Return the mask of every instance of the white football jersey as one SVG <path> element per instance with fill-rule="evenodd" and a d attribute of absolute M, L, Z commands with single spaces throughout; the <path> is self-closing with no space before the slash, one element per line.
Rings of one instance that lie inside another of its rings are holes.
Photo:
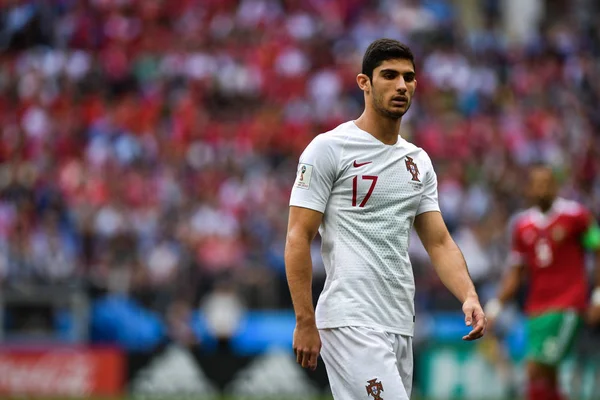
<path fill-rule="evenodd" d="M 322 238 L 322 255 L 327 275 L 325 284 L 316 308 L 317 327 L 321 329 L 345 326 L 362 326 L 382 329 L 389 332 L 412 336 L 415 316 L 414 303 L 414 277 L 408 253 L 410 232 L 416 215 L 430 211 L 439 211 L 437 196 L 437 179 L 430 159 L 425 151 L 399 137 L 395 145 L 386 145 L 367 132 L 357 127 L 354 121 L 349 121 L 326 133 L 318 135 L 307 147 L 300 158 L 296 180 L 291 194 L 290 205 L 312 209 L 324 214 L 319 231 Z"/>

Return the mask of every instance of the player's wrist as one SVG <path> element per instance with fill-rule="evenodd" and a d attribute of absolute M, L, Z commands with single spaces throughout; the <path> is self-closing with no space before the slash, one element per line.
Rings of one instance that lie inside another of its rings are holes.
<path fill-rule="evenodd" d="M 493 298 L 487 302 L 484 308 L 484 311 L 487 317 L 491 319 L 496 319 L 501 312 L 503 308 L 503 303 L 497 298 Z"/>
<path fill-rule="evenodd" d="M 476 292 L 474 291 L 470 291 L 472 292 L 468 292 L 465 297 L 463 303 L 464 303 L 468 301 L 474 301 L 479 302 L 479 298 Z"/>
<path fill-rule="evenodd" d="M 302 314 L 296 316 L 296 325 L 301 326 L 312 326 L 316 325 L 316 320 L 314 314 L 312 315 L 302 315 Z"/>
<path fill-rule="evenodd" d="M 591 304 L 594 306 L 600 306 L 600 286 L 598 286 L 592 291 Z"/>

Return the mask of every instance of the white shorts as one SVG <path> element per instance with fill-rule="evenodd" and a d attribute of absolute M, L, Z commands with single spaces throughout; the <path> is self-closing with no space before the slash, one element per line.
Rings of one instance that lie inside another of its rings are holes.
<path fill-rule="evenodd" d="M 413 360 L 412 337 L 389 333 L 364 327 L 342 327 L 330 329 L 323 329 L 319 331 L 322 344 L 321 355 L 325 364 L 333 397 L 338 400 L 409 400 L 412 390 Z"/>

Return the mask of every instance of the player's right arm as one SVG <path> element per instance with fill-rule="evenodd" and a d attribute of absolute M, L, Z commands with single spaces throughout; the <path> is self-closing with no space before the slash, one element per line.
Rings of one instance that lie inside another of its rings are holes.
<path fill-rule="evenodd" d="M 317 365 L 317 360 L 321 347 L 321 343 L 315 320 L 315 314 L 312 299 L 312 263 L 310 251 L 311 244 L 317 233 L 323 217 L 323 213 L 306 208 L 291 206 L 290 210 L 285 250 L 285 262 L 287 279 L 296 317 L 296 326 L 293 339 L 293 347 L 297 358 L 297 362 L 305 368 L 315 369 Z"/>
<path fill-rule="evenodd" d="M 308 146 L 300 157 L 296 180 L 290 198 L 290 209 L 285 251 L 285 262 L 287 279 L 296 317 L 296 326 L 293 339 L 293 346 L 296 353 L 298 363 L 305 367 L 316 368 L 321 345 L 319 334 L 316 326 L 314 309 L 312 301 L 312 263 L 310 251 L 310 246 L 318 231 L 328 202 L 337 172 L 337 158 L 334 144 L 329 135 L 318 135 Z"/>
<path fill-rule="evenodd" d="M 505 305 L 515 297 L 524 278 L 525 272 L 525 248 L 519 236 L 519 228 L 512 230 L 512 249 L 509 258 L 508 265 L 508 269 L 502 279 L 498 291 L 497 296 L 486 303 L 484 309 L 491 326 L 502 310 Z"/>
<path fill-rule="evenodd" d="M 516 295 L 523 279 L 525 272 L 525 268 L 523 264 L 517 263 L 509 267 L 500 284 L 497 296 L 487 302 L 484 309 L 490 323 L 491 325 L 498 316 L 505 304 L 512 300 Z"/>

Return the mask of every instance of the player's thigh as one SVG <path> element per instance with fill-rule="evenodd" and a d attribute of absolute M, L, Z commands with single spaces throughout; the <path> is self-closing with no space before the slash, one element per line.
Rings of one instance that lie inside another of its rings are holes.
<path fill-rule="evenodd" d="M 326 329 L 320 330 L 322 344 L 321 355 L 326 367 L 333 396 L 337 400 L 369 400 L 384 398 L 403 400 L 408 400 L 409 398 L 398 370 L 394 345 L 395 335 L 377 331 L 369 328 L 357 327 L 340 327 L 342 328 Z"/>
<path fill-rule="evenodd" d="M 410 398 L 412 390 L 413 378 L 413 369 L 414 365 L 413 354 L 412 337 L 401 335 L 395 335 L 395 343 L 394 350 L 396 357 L 397 368 L 408 396 Z"/>
<path fill-rule="evenodd" d="M 582 323 L 581 318 L 575 311 L 559 311 L 555 312 L 550 312 L 530 318 L 527 323 L 528 352 L 528 360 L 548 366 L 555 367 L 561 362 L 572 348 Z"/>

